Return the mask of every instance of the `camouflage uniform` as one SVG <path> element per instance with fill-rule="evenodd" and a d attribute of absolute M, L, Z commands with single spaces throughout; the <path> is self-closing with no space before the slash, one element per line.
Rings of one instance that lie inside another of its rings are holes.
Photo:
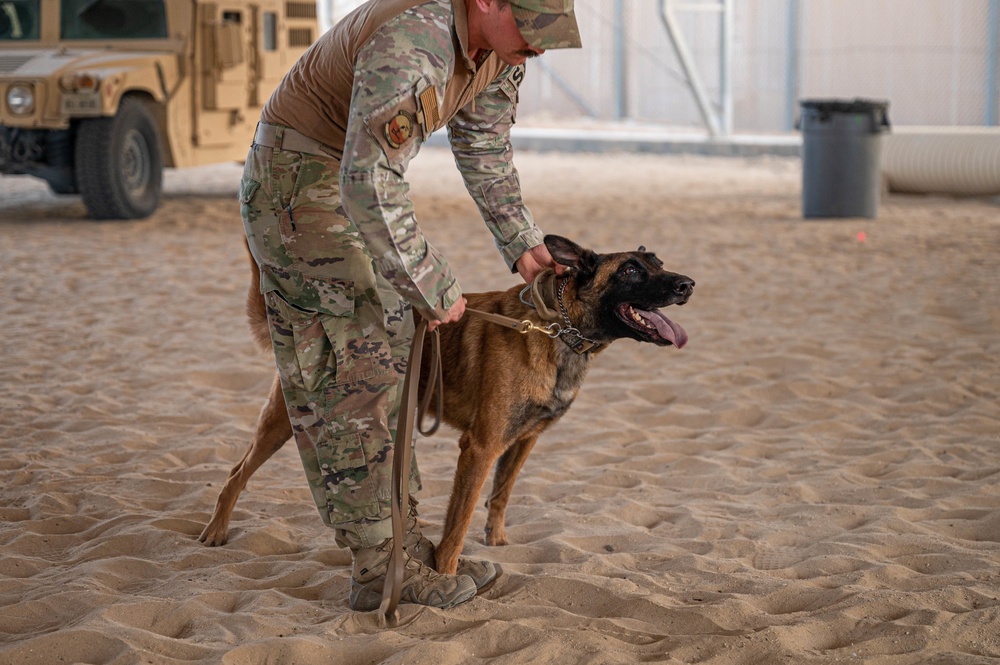
<path fill-rule="evenodd" d="M 338 528 L 338 543 L 369 548 L 391 537 L 390 506 L 391 450 L 412 326 L 409 306 L 439 319 L 462 295 L 451 268 L 419 231 L 404 176 L 407 165 L 431 131 L 447 125 L 456 162 L 508 267 L 543 238 L 522 201 L 509 140 L 523 68 L 506 66 L 491 54 L 479 64 L 471 63 L 464 48 L 465 6 L 461 0 L 380 0 L 362 7 L 321 38 L 289 73 L 261 115 L 274 129 L 276 147 L 254 144 L 248 156 L 238 196 L 249 246 L 260 270 L 275 357 L 296 442 L 315 503 L 325 523 Z M 314 88 L 327 89 L 339 79 L 351 83 L 349 107 L 343 99 L 313 112 Z M 320 149 L 302 153 L 280 148 L 287 125 L 315 140 Z M 420 488 L 419 476 L 414 463 L 410 491 Z M 464 76 L 459 90 L 453 79 Z"/>

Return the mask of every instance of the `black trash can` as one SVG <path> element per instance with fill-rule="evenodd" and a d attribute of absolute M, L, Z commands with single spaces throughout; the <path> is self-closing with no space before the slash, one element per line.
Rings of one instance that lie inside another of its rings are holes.
<path fill-rule="evenodd" d="M 889 132 L 888 101 L 857 99 L 852 100 L 801 100 L 800 128 L 803 135 L 802 167 L 803 171 L 802 205 L 804 218 L 864 217 L 876 218 L 881 188 L 881 160 L 885 133 Z"/>

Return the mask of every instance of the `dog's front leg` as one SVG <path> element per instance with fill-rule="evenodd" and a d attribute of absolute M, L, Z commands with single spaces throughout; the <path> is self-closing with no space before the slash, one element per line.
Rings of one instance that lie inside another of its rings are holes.
<path fill-rule="evenodd" d="M 250 447 L 242 459 L 232 470 L 218 498 L 213 516 L 200 535 L 199 540 L 209 546 L 216 546 L 225 544 L 228 534 L 228 526 L 238 498 L 253 473 L 275 453 L 292 436 L 292 432 L 278 376 L 276 375 L 273 382 L 269 396 L 259 415 Z"/>
<path fill-rule="evenodd" d="M 485 504 L 489 510 L 485 531 L 485 544 L 493 546 L 508 544 L 505 532 L 505 511 L 517 476 L 538 438 L 538 434 L 534 433 L 520 439 L 501 456 L 496 467 L 491 495 Z"/>
<path fill-rule="evenodd" d="M 489 470 L 499 455 L 498 446 L 484 445 L 482 441 L 473 438 L 469 432 L 465 432 L 460 439 L 460 453 L 453 487 L 449 503 L 442 540 L 436 551 L 437 572 L 455 575 L 459 558 L 474 511 L 477 500 L 488 476 Z"/>

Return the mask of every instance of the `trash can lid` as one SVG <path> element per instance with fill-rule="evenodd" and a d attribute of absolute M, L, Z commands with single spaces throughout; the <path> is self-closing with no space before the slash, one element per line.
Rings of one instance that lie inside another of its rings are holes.
<path fill-rule="evenodd" d="M 867 115 L 873 123 L 873 132 L 888 131 L 890 124 L 887 110 L 890 103 L 886 100 L 875 100 L 856 98 L 854 100 L 832 99 L 813 99 L 799 100 L 804 116 L 806 111 L 810 112 L 808 116 L 822 123 L 830 122 L 833 115 L 848 114 L 860 114 Z M 799 128 L 798 121 L 795 126 Z"/>
<path fill-rule="evenodd" d="M 887 110 L 890 103 L 886 100 L 874 100 L 855 98 L 854 100 L 832 99 L 813 99 L 799 100 L 802 108 L 807 108 L 827 113 L 868 113 Z"/>

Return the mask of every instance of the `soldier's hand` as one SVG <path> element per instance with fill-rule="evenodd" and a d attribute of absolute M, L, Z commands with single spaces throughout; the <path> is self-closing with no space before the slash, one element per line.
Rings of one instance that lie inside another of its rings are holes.
<path fill-rule="evenodd" d="M 557 274 L 563 274 L 568 268 L 555 262 L 545 245 L 544 244 L 533 247 L 519 257 L 515 264 L 516 269 L 526 283 L 531 283 L 540 272 L 547 268 L 554 268 Z"/>
<path fill-rule="evenodd" d="M 450 309 L 445 313 L 445 317 L 437 320 L 431 319 L 428 320 L 428 331 L 432 331 L 441 324 L 445 324 L 455 322 L 461 319 L 464 314 L 467 302 L 466 298 L 462 297 L 452 305 Z"/>

